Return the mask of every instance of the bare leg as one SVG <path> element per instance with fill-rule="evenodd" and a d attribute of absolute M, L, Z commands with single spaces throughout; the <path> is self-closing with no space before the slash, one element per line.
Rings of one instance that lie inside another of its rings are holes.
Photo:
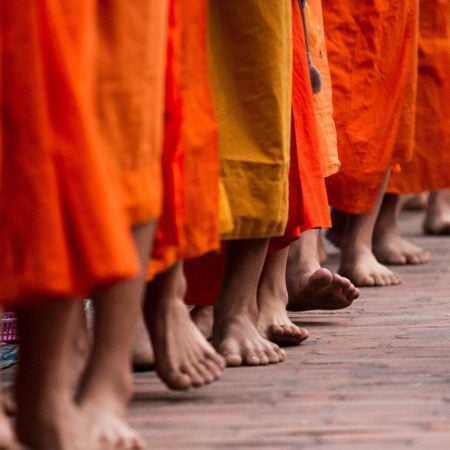
<path fill-rule="evenodd" d="M 12 448 L 15 441 L 11 425 L 4 411 L 4 400 L 0 389 L 0 449 L 8 450 Z M 0 321 L 3 313 L 3 311 L 0 307 Z M 1 333 L 1 324 L 0 322 L 0 335 Z"/>
<path fill-rule="evenodd" d="M 397 285 L 401 283 L 401 277 L 378 262 L 372 250 L 372 241 L 374 228 L 389 176 L 390 170 L 386 175 L 384 183 L 380 190 L 378 201 L 371 212 L 364 214 L 347 214 L 347 222 L 346 229 L 341 241 L 341 261 L 339 271 L 340 274 L 348 278 L 357 286 L 378 286 Z"/>
<path fill-rule="evenodd" d="M 338 248 L 342 247 L 341 246 L 341 241 L 347 227 L 347 221 L 348 215 L 341 211 L 334 209 L 331 210 L 332 228 L 328 229 L 325 234 L 326 238 Z"/>
<path fill-rule="evenodd" d="M 214 310 L 213 345 L 224 357 L 228 366 L 249 365 L 258 365 L 282 362 L 285 356 L 283 351 L 275 344 L 263 338 L 256 327 L 257 311 L 257 292 L 268 246 L 269 239 L 255 239 L 251 240 L 227 241 L 227 260 L 223 286 Z"/>
<path fill-rule="evenodd" d="M 426 234 L 435 235 L 445 235 L 450 234 L 450 190 L 441 190 L 441 191 L 430 192 L 428 207 L 426 211 L 426 216 L 423 227 Z"/>
<path fill-rule="evenodd" d="M 428 199 L 428 192 L 420 192 L 422 193 L 410 194 L 402 195 L 400 203 L 400 209 L 407 211 L 421 211 L 427 209 Z"/>
<path fill-rule="evenodd" d="M 196 306 L 190 311 L 191 318 L 205 338 L 209 340 L 212 338 L 213 321 L 214 307 L 212 306 Z"/>
<path fill-rule="evenodd" d="M 94 340 L 92 352 L 78 397 L 80 404 L 92 419 L 95 429 L 96 436 L 109 447 L 117 446 L 127 449 L 143 448 L 144 444 L 139 437 L 127 424 L 127 407 L 132 388 L 131 369 L 130 365 L 132 344 L 136 322 L 141 309 L 148 259 L 155 228 L 154 222 L 134 227 L 133 232 L 141 264 L 141 272 L 138 277 L 117 284 L 111 288 L 103 291 L 94 296 L 95 317 Z"/>
<path fill-rule="evenodd" d="M 373 251 L 377 259 L 380 263 L 393 265 L 416 264 L 421 264 L 429 261 L 431 257 L 431 253 L 424 249 L 409 242 L 401 237 L 397 224 L 397 217 L 400 198 L 399 194 L 385 194 L 376 223 L 373 236 Z"/>
<path fill-rule="evenodd" d="M 161 379 L 172 389 L 185 389 L 191 387 L 198 387 L 212 382 L 218 379 L 225 365 L 223 358 L 217 354 L 192 321 L 184 301 L 186 289 L 186 282 L 182 268 L 182 263 L 178 262 L 169 270 L 159 275 L 148 285 L 144 309 L 145 320 L 151 336 L 155 358 L 155 368 Z"/>
<path fill-rule="evenodd" d="M 325 264 L 328 258 L 322 233 L 323 232 L 319 231 L 318 236 L 318 248 L 319 258 L 319 262 L 321 265 Z"/>
<path fill-rule="evenodd" d="M 139 315 L 134 337 L 132 352 L 132 361 L 133 369 L 137 371 L 143 371 L 152 369 L 154 366 L 154 355 L 150 337 L 147 330 L 144 319 L 143 314 Z"/>
<path fill-rule="evenodd" d="M 319 260 L 318 241 L 320 231 L 316 229 L 311 229 L 304 232 L 299 239 L 290 245 L 286 276 L 289 299 L 287 309 L 292 311 L 323 310 L 332 310 L 346 308 L 359 296 L 359 290 L 346 278 L 337 274 L 332 274 L 329 270 L 322 268 Z"/>
<path fill-rule="evenodd" d="M 81 299 L 78 303 L 77 321 L 74 329 L 74 333 L 72 337 L 72 346 L 71 353 L 72 357 L 70 361 L 72 377 L 73 395 L 75 397 L 80 387 L 80 382 L 88 361 L 92 344 L 92 337 L 89 332 L 84 305 L 84 303 Z"/>
<path fill-rule="evenodd" d="M 289 318 L 286 309 L 288 298 L 288 294 L 286 284 L 286 268 L 288 252 L 288 247 L 280 250 L 271 252 L 267 254 L 258 289 L 258 312 L 257 327 L 263 337 L 281 346 L 298 345 L 309 336 L 307 330 L 297 327 Z"/>
<path fill-rule="evenodd" d="M 75 450 L 98 449 L 99 443 L 89 431 L 88 421 L 73 399 L 73 377 L 71 364 L 74 330 L 79 323 L 79 305 L 77 300 L 59 300 L 47 305 L 21 310 L 18 315 L 21 344 L 21 352 L 19 366 L 16 378 L 16 396 L 18 408 L 17 425 L 17 434 L 20 441 L 34 450 Z"/>

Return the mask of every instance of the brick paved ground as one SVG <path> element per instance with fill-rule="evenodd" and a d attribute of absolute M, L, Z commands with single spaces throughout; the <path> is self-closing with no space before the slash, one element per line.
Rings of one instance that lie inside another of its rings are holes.
<path fill-rule="evenodd" d="M 408 237 L 433 250 L 433 262 L 425 266 L 399 268 L 405 283 L 399 287 L 364 289 L 360 300 L 350 310 L 334 313 L 313 313 L 296 315 L 295 319 L 310 330 L 311 338 L 302 347 L 289 349 L 287 362 L 271 367 L 227 369 L 221 381 L 209 387 L 185 393 L 172 393 L 166 390 L 153 373 L 136 375 L 136 396 L 132 406 L 132 422 L 145 436 L 151 449 L 359 449 L 450 449 L 450 238 L 430 238 L 420 236 L 420 215 L 408 213 L 402 217 L 402 227 Z M 337 263 L 334 255 L 330 263 Z"/>
<path fill-rule="evenodd" d="M 153 373 L 137 374 L 135 381 L 136 393 L 131 412 L 133 425 L 141 431 L 152 449 L 224 449 L 269 449 L 273 450 L 304 449 L 355 450 L 450 449 L 450 238 L 428 238 L 420 235 L 420 214 L 405 214 L 400 222 L 407 237 L 433 250 L 433 262 L 424 266 L 399 268 L 405 283 L 399 287 L 364 289 L 360 300 L 350 309 L 335 313 L 312 313 L 295 315 L 295 320 L 310 330 L 311 338 L 301 347 L 289 349 L 286 363 L 269 367 L 227 369 L 221 381 L 209 387 L 184 393 L 169 392 Z M 11 379 L 11 370 L 6 370 L 3 379 Z M 335 254 L 331 259 L 331 267 L 337 263 Z"/>

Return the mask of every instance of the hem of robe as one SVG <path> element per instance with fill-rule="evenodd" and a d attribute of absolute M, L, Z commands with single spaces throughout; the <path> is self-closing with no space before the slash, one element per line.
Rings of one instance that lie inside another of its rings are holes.
<path fill-rule="evenodd" d="M 288 179 L 289 163 L 261 163 L 250 161 L 227 161 L 222 163 L 222 175 L 221 179 L 228 193 L 227 184 L 234 184 L 230 191 L 237 195 L 241 192 L 252 192 L 251 196 L 243 194 L 240 204 L 233 204 L 233 200 L 227 192 L 226 198 L 231 202 L 232 223 L 233 227 L 230 233 L 221 233 L 221 239 L 226 240 L 265 238 L 275 236 L 282 236 L 285 230 L 288 218 L 287 217 Z"/>
<path fill-rule="evenodd" d="M 131 226 L 147 222 L 156 220 L 160 217 L 162 209 L 161 169 L 159 163 L 158 166 L 152 165 L 131 170 L 126 170 L 119 174 L 118 176 L 124 199 L 124 206 L 129 222 Z"/>
<path fill-rule="evenodd" d="M 193 259 L 186 260 L 184 263 L 184 271 L 187 283 L 187 290 L 185 298 L 186 305 L 205 306 L 213 306 L 219 296 L 224 275 L 225 269 L 225 260 L 226 256 L 225 249 L 225 245 L 222 244 L 218 252 L 212 252 Z"/>
<path fill-rule="evenodd" d="M 396 5 L 387 5 L 385 11 L 382 4 L 351 1 L 337 2 L 324 10 L 325 29 L 328 33 L 328 55 L 331 62 L 334 106 L 338 136 L 338 146 L 341 163 L 340 172 L 327 178 L 326 182 L 330 205 L 339 210 L 362 215 L 371 211 L 375 203 L 386 172 L 391 165 L 407 163 L 412 157 L 415 125 L 414 115 L 417 75 L 418 2 L 410 1 Z M 396 39 L 403 44 L 392 48 L 393 54 L 381 53 L 382 43 L 378 38 L 387 39 L 387 15 L 391 15 L 392 25 L 391 41 Z M 369 31 L 367 36 L 360 34 L 364 26 Z M 378 65 L 379 71 L 367 70 Z M 368 95 L 362 93 L 369 88 Z M 381 105 L 383 98 L 386 104 Z"/>
<path fill-rule="evenodd" d="M 424 0 L 420 2 L 419 25 L 419 33 L 418 88 L 416 106 L 416 127 L 414 157 L 411 161 L 403 165 L 401 172 L 392 176 L 388 188 L 388 192 L 401 194 L 450 189 L 450 86 L 448 82 L 450 75 L 450 0 Z"/>
<path fill-rule="evenodd" d="M 214 102 L 219 129 L 219 147 L 221 162 L 221 181 L 223 185 L 221 205 L 230 207 L 233 228 L 231 232 L 221 229 L 221 237 L 228 240 L 239 239 L 256 239 L 284 234 L 288 212 L 288 187 L 290 120 L 292 76 L 291 2 L 262 2 L 258 0 L 251 0 L 237 4 L 233 2 L 210 2 L 209 53 L 209 68 Z"/>
<path fill-rule="evenodd" d="M 293 70 L 292 111 L 289 180 L 289 208 L 287 225 L 283 237 L 272 238 L 269 248 L 272 251 L 286 247 L 294 240 L 298 239 L 303 231 L 312 228 L 330 227 L 331 222 L 323 170 L 323 144 L 320 140 L 318 121 L 307 58 L 305 35 L 301 11 L 297 0 L 292 0 Z"/>
<path fill-rule="evenodd" d="M 329 205 L 333 208 L 343 212 L 358 214 L 365 214 L 370 212 L 373 208 L 377 200 L 385 175 L 385 173 L 367 176 L 365 180 L 359 176 L 353 177 L 348 174 L 340 173 L 339 178 L 334 175 L 327 178 L 326 181 Z M 342 197 L 341 192 L 345 192 L 349 194 L 347 199 Z M 364 192 L 364 196 L 359 195 L 360 192 Z"/>

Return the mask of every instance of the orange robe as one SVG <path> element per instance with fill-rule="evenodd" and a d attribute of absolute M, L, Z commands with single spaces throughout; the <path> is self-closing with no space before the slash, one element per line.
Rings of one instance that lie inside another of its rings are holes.
<path fill-rule="evenodd" d="M 162 205 L 162 187 L 161 158 L 163 138 L 164 95 L 168 14 L 168 0 L 102 0 L 98 5 L 98 34 L 99 40 L 97 89 L 98 87 L 98 108 L 101 128 L 110 156 L 110 160 L 117 178 L 122 200 L 126 209 L 130 224 L 137 224 L 160 217 Z"/>
<path fill-rule="evenodd" d="M 390 166 L 407 161 L 411 158 L 414 138 L 414 116 L 416 80 L 418 20 L 418 0 L 408 0 L 396 2 L 388 0 L 341 0 L 334 2 L 327 2 L 324 6 L 324 21 L 333 86 L 333 95 L 335 118 L 338 136 L 338 145 L 341 168 L 340 172 L 326 179 L 330 204 L 336 209 L 352 213 L 368 213 L 375 203 L 386 172 Z"/>
<path fill-rule="evenodd" d="M 19 0 L 0 3 L 2 77 L 0 90 L 2 106 L 0 170 L 0 303 L 19 305 L 45 299 L 83 296 L 115 281 L 136 274 L 138 264 L 122 205 L 118 202 L 116 184 L 108 170 L 108 158 L 96 127 L 93 89 L 95 20 L 95 3 L 88 0 L 28 2 Z"/>
<path fill-rule="evenodd" d="M 220 244 L 219 213 L 219 155 L 217 129 L 208 79 L 206 34 L 207 28 L 207 0 L 187 0 L 182 2 L 172 1 L 170 9 L 167 63 L 165 117 L 165 141 L 163 157 L 164 199 L 163 211 L 158 228 L 149 271 L 149 279 L 155 274 L 167 269 L 177 261 L 195 257 L 219 248 Z"/>
<path fill-rule="evenodd" d="M 283 237 L 271 239 L 271 249 L 286 247 L 293 240 L 297 239 L 303 231 L 313 228 L 325 228 L 331 226 L 327 195 L 325 187 L 324 174 L 322 163 L 321 144 L 319 140 L 317 120 L 306 53 L 305 32 L 298 0 L 293 0 L 292 30 L 293 44 L 293 69 L 291 154 L 289 177 L 289 215 L 286 230 Z"/>
<path fill-rule="evenodd" d="M 388 191 L 396 193 L 405 193 L 450 189 L 450 14 L 450 0 L 420 0 L 420 24 L 417 101 L 416 106 L 416 128 L 414 154 L 413 159 L 402 166 L 402 171 L 392 175 Z"/>
<path fill-rule="evenodd" d="M 314 96 L 314 101 L 317 119 L 319 137 L 320 151 L 323 173 L 325 178 L 339 171 L 340 164 L 338 155 L 336 127 L 333 117 L 332 87 L 330 70 L 327 53 L 323 17 L 322 0 L 309 0 L 307 4 L 308 33 L 312 60 L 314 65 L 320 74 L 321 80 L 321 91 Z"/>
<path fill-rule="evenodd" d="M 306 53 L 304 30 L 298 0 L 292 0 L 293 60 L 292 119 L 292 124 L 289 179 L 289 213 L 288 222 L 284 236 L 271 239 L 271 251 L 287 246 L 291 242 L 299 237 L 302 231 L 312 228 L 325 227 L 330 227 L 329 211 L 322 166 L 318 131 Z M 221 254 L 210 254 L 199 260 L 190 262 L 185 269 L 189 283 L 188 284 L 187 303 L 201 305 L 212 305 L 219 294 L 224 267 L 225 255 L 223 251 Z"/>

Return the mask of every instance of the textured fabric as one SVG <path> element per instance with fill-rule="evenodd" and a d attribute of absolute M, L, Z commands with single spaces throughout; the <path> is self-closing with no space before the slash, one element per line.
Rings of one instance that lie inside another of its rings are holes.
<path fill-rule="evenodd" d="M 291 104 L 291 0 L 250 0 L 243 2 L 212 0 L 210 4 L 209 48 L 210 58 L 210 73 L 219 129 L 219 144 L 221 159 L 221 175 L 234 225 L 232 233 L 223 233 L 224 239 L 259 238 L 283 234 L 286 225 L 288 209 L 288 180 Z"/>
<path fill-rule="evenodd" d="M 186 0 L 182 2 L 172 1 L 171 5 L 167 63 L 165 125 L 165 141 L 163 159 L 164 199 L 163 213 L 158 226 L 149 276 L 167 269 L 178 260 L 195 257 L 219 248 L 219 157 L 217 127 L 213 110 L 208 78 L 206 32 L 207 28 L 207 2 L 203 0 Z"/>
<path fill-rule="evenodd" d="M 310 48 L 313 63 L 320 73 L 321 79 L 321 90 L 318 94 L 314 95 L 314 101 L 317 117 L 320 151 L 323 173 L 325 178 L 339 171 L 340 165 L 337 146 L 337 137 L 335 124 L 333 116 L 332 89 L 331 76 L 329 67 L 323 21 L 322 0 L 309 0 L 308 4 L 309 6 L 308 23 Z"/>
<path fill-rule="evenodd" d="M 418 88 L 416 108 L 416 127 L 414 157 L 410 162 L 402 165 L 402 171 L 392 175 L 388 191 L 398 193 L 404 193 L 439 190 L 450 188 L 450 0 L 420 0 L 420 24 L 418 78 Z"/>
<path fill-rule="evenodd" d="M 389 0 L 341 0 L 334 2 L 327 2 L 324 8 L 324 19 L 328 53 L 333 85 L 333 100 L 338 139 L 339 156 L 341 163 L 340 172 L 326 179 L 330 204 L 337 209 L 353 213 L 368 213 L 374 205 L 387 170 L 391 165 L 405 162 L 411 158 L 414 138 L 414 115 L 416 80 L 418 21 L 418 0 L 408 0 L 396 2 Z"/>
<path fill-rule="evenodd" d="M 73 1 L 48 0 L 39 2 L 17 0 L 0 2 L 1 40 L 1 132 L 2 136 L 0 160 L 0 302 L 14 304 L 86 295 L 117 280 L 137 274 L 138 264 L 125 215 L 108 168 L 108 158 L 100 140 L 95 118 L 94 84 L 95 18 L 95 4 L 89 0 Z"/>
<path fill-rule="evenodd" d="M 221 178 L 223 183 L 221 208 L 229 211 L 233 220 L 233 231 L 222 235 L 227 239 L 259 238 L 284 234 L 288 213 L 288 171 L 289 167 L 292 90 L 292 46 L 291 1 L 261 0 L 250 0 L 246 2 L 225 2 L 214 0 L 210 2 L 209 42 L 210 46 L 210 71 L 219 128 L 219 145 L 221 160 Z M 224 252 L 208 254 L 184 265 L 188 283 L 187 303 L 205 305 L 214 303 L 221 286 L 225 256 Z"/>
<path fill-rule="evenodd" d="M 99 56 L 98 103 L 102 131 L 112 157 L 111 160 L 120 184 L 122 197 L 127 210 L 130 223 L 135 224 L 159 217 L 161 210 L 162 187 L 161 176 L 161 156 L 163 132 L 164 86 L 165 74 L 168 0 L 135 0 L 131 1 L 103 0 L 98 3 Z"/>
<path fill-rule="evenodd" d="M 305 34 L 299 5 L 297 0 L 292 0 L 293 12 L 292 19 L 293 27 L 292 35 L 293 43 L 293 74 L 291 156 L 289 175 L 289 214 L 287 226 L 283 237 L 273 238 L 271 242 L 271 250 L 287 246 L 293 240 L 297 239 L 303 231 L 313 228 L 325 228 L 331 225 L 321 157 L 321 150 L 318 135 L 318 128 L 306 51 Z"/>

